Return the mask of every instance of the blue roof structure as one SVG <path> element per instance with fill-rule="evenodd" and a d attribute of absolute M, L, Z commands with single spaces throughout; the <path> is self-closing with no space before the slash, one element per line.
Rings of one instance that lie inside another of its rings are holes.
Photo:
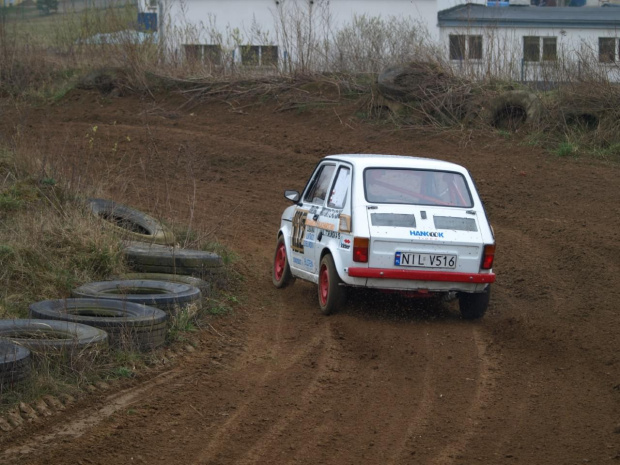
<path fill-rule="evenodd" d="M 438 12 L 438 27 L 501 27 L 524 28 L 581 28 L 595 29 L 614 28 L 620 29 L 620 8 L 590 7 L 556 7 L 512 6 L 507 7 L 491 6 L 491 7 L 478 4 L 465 4 Z"/>

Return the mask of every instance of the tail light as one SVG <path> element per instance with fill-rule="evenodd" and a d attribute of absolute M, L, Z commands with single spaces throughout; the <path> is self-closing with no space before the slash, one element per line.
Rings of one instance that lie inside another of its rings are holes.
<path fill-rule="evenodd" d="M 353 262 L 367 263 L 369 254 L 369 238 L 354 237 L 353 244 Z"/>
<path fill-rule="evenodd" d="M 481 268 L 487 270 L 492 268 L 494 259 L 495 251 L 495 244 L 488 244 L 484 246 L 484 253 L 482 261 L 482 265 Z"/>

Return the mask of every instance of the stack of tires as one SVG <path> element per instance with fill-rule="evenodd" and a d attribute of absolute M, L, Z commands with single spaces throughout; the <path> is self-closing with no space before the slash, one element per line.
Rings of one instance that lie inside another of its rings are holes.
<path fill-rule="evenodd" d="M 130 342 L 141 350 L 149 350 L 158 347 L 164 343 L 167 330 L 166 321 L 178 311 L 192 305 L 200 308 L 203 296 L 209 293 L 209 284 L 201 278 L 208 276 L 222 269 L 222 258 L 213 253 L 176 247 L 174 234 L 167 226 L 156 219 L 136 209 L 105 199 L 89 199 L 88 204 L 91 211 L 101 222 L 103 227 L 112 228 L 124 241 L 124 254 L 131 268 L 136 272 L 119 279 L 85 284 L 73 291 L 73 298 L 61 311 L 59 303 L 51 304 L 57 317 L 64 313 L 64 318 L 71 316 L 72 321 L 79 321 L 105 329 L 110 336 L 110 344 L 125 346 Z"/>
<path fill-rule="evenodd" d="M 5 387 L 9 387 L 28 378 L 30 374 L 31 368 L 30 360 L 31 354 L 28 349 L 17 344 L 7 341 L 0 341 L 0 394 Z"/>
<path fill-rule="evenodd" d="M 107 347 L 108 336 L 105 331 L 89 326 L 72 322 L 47 320 L 27 319 L 13 319 L 11 320 L 0 320 L 0 392 L 6 387 L 28 379 L 31 372 L 31 354 L 43 357 L 57 357 L 73 360 L 75 356 L 84 359 L 89 355 L 94 355 Z"/>
<path fill-rule="evenodd" d="M 545 111 L 542 102 L 536 94 L 528 90 L 504 90 L 496 94 L 472 92 L 471 87 L 467 82 L 457 78 L 434 63 L 422 62 L 406 62 L 387 67 L 378 74 L 375 86 L 376 94 L 375 106 L 389 109 L 396 114 L 407 114 L 409 118 L 418 118 L 423 124 L 428 118 L 437 121 L 472 123 L 477 120 L 483 123 L 499 129 L 516 131 L 525 124 L 530 126 L 539 122 Z"/>
<path fill-rule="evenodd" d="M 0 320 L 0 388 L 28 379 L 31 368 L 31 354 L 60 354 L 72 356 L 77 353 L 82 355 L 110 346 L 127 350 L 150 351 L 165 344 L 170 316 L 192 305 L 198 307 L 202 306 L 202 297 L 210 292 L 210 284 L 201 278 L 222 270 L 222 259 L 213 253 L 174 247 L 174 234 L 155 219 L 135 209 L 105 199 L 90 199 L 88 206 L 106 228 L 110 228 L 124 238 L 132 241 L 126 243 L 125 253 L 129 262 L 138 273 L 133 273 L 122 279 L 88 283 L 73 290 L 72 298 L 37 302 L 30 305 L 30 319 Z"/>

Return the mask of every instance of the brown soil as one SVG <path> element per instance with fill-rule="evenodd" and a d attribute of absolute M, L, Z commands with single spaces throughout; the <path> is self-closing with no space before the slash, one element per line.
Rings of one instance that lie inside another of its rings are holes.
<path fill-rule="evenodd" d="M 299 106 L 271 101 L 253 105 L 246 101 L 207 102 L 189 107 L 174 97 L 104 99 L 94 93 L 74 92 L 53 107 L 4 112 L 4 130 L 19 125 L 24 148 L 40 153 L 42 161 L 77 186 L 105 185 L 107 196 L 209 233 L 211 239 L 228 245 L 238 256 L 235 267 L 243 279 L 234 313 L 212 320 L 195 339 L 199 347 L 193 352 L 160 351 L 159 357 L 176 360 L 172 367 L 125 382 L 114 392 L 88 394 L 62 413 L 0 435 L 0 462 L 15 464 L 118 464 L 122 463 L 245 464 L 323 463 L 336 464 L 549 464 L 616 463 L 620 458 L 620 355 L 618 303 L 620 299 L 620 171 L 617 166 L 590 160 L 560 159 L 518 142 L 475 133 L 395 129 L 394 125 L 355 119 L 361 102 Z M 271 284 L 270 269 L 280 214 L 287 204 L 282 195 L 284 188 L 302 189 L 314 165 L 325 154 L 357 152 L 406 154 L 439 158 L 466 165 L 475 177 L 497 237 L 496 279 L 489 313 L 480 322 L 463 322 L 453 304 L 434 304 L 393 296 L 356 293 L 340 313 L 326 318 L 318 312 L 315 286 L 299 281 L 282 291 Z"/>

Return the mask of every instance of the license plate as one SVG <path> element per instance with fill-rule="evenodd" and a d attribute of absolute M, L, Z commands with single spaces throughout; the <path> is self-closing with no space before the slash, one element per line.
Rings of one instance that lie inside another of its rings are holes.
<path fill-rule="evenodd" d="M 432 254 L 408 252 L 396 252 L 395 257 L 395 266 L 416 267 L 440 268 L 455 269 L 457 262 L 457 255 L 439 254 Z"/>

